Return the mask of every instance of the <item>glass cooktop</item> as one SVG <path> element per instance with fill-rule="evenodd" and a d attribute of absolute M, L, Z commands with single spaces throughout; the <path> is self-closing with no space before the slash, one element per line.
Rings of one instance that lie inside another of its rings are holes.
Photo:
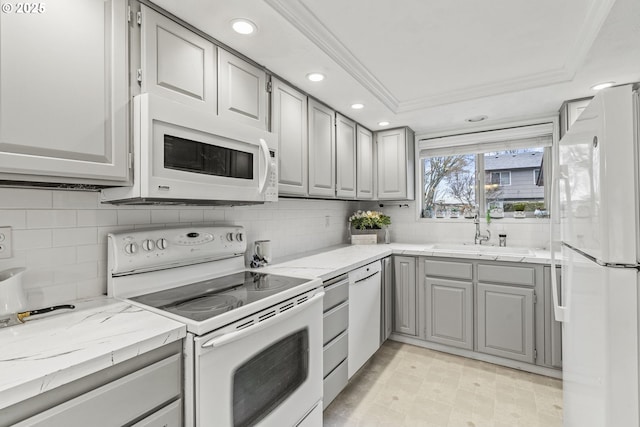
<path fill-rule="evenodd" d="M 174 288 L 130 298 L 132 300 L 159 309 L 163 310 L 197 321 L 202 321 L 251 303 L 283 291 L 300 285 L 310 280 L 248 271 L 238 273 L 206 280 Z"/>

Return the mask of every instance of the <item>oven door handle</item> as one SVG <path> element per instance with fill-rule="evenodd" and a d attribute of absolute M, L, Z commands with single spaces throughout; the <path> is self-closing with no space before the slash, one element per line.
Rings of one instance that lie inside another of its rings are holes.
<path fill-rule="evenodd" d="M 324 292 L 319 292 L 310 299 L 299 305 L 282 313 L 269 318 L 259 323 L 238 331 L 232 332 L 212 339 L 202 344 L 201 348 L 218 348 L 253 334 L 280 322 L 285 321 L 293 316 L 306 309 L 312 304 L 318 301 L 321 301 L 324 295 Z"/>

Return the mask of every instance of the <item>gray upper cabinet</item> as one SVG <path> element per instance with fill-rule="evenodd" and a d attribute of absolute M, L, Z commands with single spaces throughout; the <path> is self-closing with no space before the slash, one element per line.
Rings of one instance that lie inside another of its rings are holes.
<path fill-rule="evenodd" d="M 357 175 L 356 180 L 356 195 L 357 199 L 374 199 L 374 161 L 373 138 L 372 132 L 357 124 L 356 129 L 356 171 Z"/>
<path fill-rule="evenodd" d="M 377 155 L 377 195 L 379 200 L 414 200 L 415 180 L 414 173 L 415 168 L 414 161 L 415 156 L 414 149 L 414 132 L 408 128 L 400 128 L 383 131 L 376 133 Z"/>
<path fill-rule="evenodd" d="M 356 195 L 356 123 L 340 114 L 336 114 L 336 196 L 345 199 L 355 199 Z"/>
<path fill-rule="evenodd" d="M 209 41 L 146 6 L 141 4 L 142 21 L 141 26 L 141 93 L 153 93 L 214 114 L 217 114 L 216 74 L 216 47 Z"/>
<path fill-rule="evenodd" d="M 123 185 L 129 178 L 128 155 L 128 117 L 129 113 L 127 5 L 125 1 L 86 0 L 81 2 L 60 0 L 37 16 L 28 14 L 0 13 L 0 94 L 0 179 L 16 181 L 107 185 Z"/>
<path fill-rule="evenodd" d="M 218 49 L 218 103 L 219 115 L 241 123 L 267 130 L 267 77 L 265 71 L 221 49 Z"/>
<path fill-rule="evenodd" d="M 477 351 L 530 363 L 534 363 L 534 289 L 521 287 L 477 283 Z"/>
<path fill-rule="evenodd" d="M 273 79 L 271 117 L 272 131 L 278 135 L 279 144 L 278 151 L 279 193 L 285 195 L 308 196 L 308 151 L 307 106 L 307 96 L 276 79 Z"/>
<path fill-rule="evenodd" d="M 331 109 L 309 97 L 308 104 L 309 148 L 309 196 L 329 198 L 335 198 L 335 179 L 336 175 L 335 150 L 335 128 L 334 124 L 335 116 L 335 112 Z"/>
<path fill-rule="evenodd" d="M 394 332 L 409 335 L 417 336 L 416 319 L 416 258 L 412 257 L 394 256 L 393 260 L 394 264 L 394 293 L 393 297 L 394 303 Z"/>

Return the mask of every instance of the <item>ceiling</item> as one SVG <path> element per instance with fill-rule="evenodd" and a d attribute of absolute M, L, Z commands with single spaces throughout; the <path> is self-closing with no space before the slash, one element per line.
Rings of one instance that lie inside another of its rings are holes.
<path fill-rule="evenodd" d="M 154 0 L 156 4 L 246 56 L 308 93 L 373 130 L 381 129 L 379 121 L 389 121 L 391 127 L 408 125 L 420 134 L 470 129 L 479 125 L 465 122 L 466 118 L 482 115 L 489 116 L 482 126 L 495 126 L 510 122 L 555 114 L 563 101 L 593 95 L 592 84 L 612 80 L 619 84 L 640 81 L 640 2 L 636 0 L 521 0 L 463 1 L 405 0 L 395 2 L 376 0 Z M 247 17 L 257 25 L 258 32 L 244 37 L 230 30 L 230 20 Z M 327 76 L 323 82 L 313 83 L 304 77 L 315 70 Z M 352 103 L 364 103 L 363 110 L 351 110 Z"/>

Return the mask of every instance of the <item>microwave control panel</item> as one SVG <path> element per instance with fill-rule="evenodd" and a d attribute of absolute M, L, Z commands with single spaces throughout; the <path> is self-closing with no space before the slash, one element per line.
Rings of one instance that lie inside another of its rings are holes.
<path fill-rule="evenodd" d="M 270 172 L 267 181 L 265 191 L 265 202 L 278 202 L 278 176 L 277 159 L 274 151 L 270 149 Z"/>

